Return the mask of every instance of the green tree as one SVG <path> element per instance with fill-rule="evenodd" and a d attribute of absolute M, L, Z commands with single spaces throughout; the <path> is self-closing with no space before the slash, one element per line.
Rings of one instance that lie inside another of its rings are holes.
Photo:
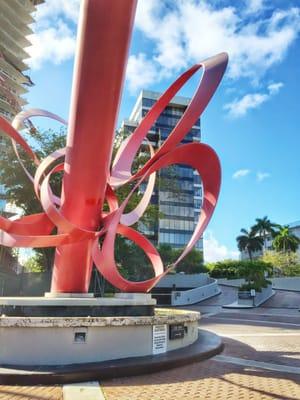
<path fill-rule="evenodd" d="M 41 206 L 34 192 L 33 186 L 24 172 L 13 150 L 10 140 L 3 137 L 5 151 L 2 152 L 0 160 L 0 181 L 5 190 L 5 199 L 23 210 L 24 215 L 28 215 L 36 213 L 42 212 Z M 65 128 L 58 131 L 49 130 L 41 132 L 33 128 L 23 134 L 41 160 L 54 151 L 65 146 Z M 50 269 L 53 264 L 54 248 L 44 248 L 35 250 L 39 260 L 45 269 Z M 54 175 L 51 181 L 51 186 L 53 191 L 56 195 L 60 195 L 61 185 L 61 174 L 59 173 Z M 20 155 L 26 167 L 33 176 L 36 167 L 21 148 L 19 151 Z"/>
<path fill-rule="evenodd" d="M 207 272 L 208 270 L 203 264 L 203 252 L 196 249 L 192 249 L 184 258 L 178 265 L 176 268 L 176 272 L 183 272 L 187 274 L 192 274 L 196 273 Z M 167 266 L 173 264 L 179 257 L 183 250 L 184 249 L 173 249 L 170 245 L 166 244 L 161 244 L 158 249 L 164 264 Z"/>
<path fill-rule="evenodd" d="M 238 279 L 243 278 L 246 280 L 246 284 L 242 286 L 242 290 L 249 290 L 252 288 L 259 290 L 268 284 L 265 278 L 265 274 L 267 271 L 270 275 L 272 272 L 272 263 L 268 262 L 259 259 L 257 260 L 227 260 L 209 264 L 210 274 L 212 277 L 217 278 Z"/>
<path fill-rule="evenodd" d="M 280 251 L 285 253 L 296 252 L 298 248 L 300 243 L 300 239 L 295 235 L 290 232 L 289 226 L 282 226 L 279 231 L 276 235 L 274 240 L 273 241 L 273 245 L 276 251 Z"/>
<path fill-rule="evenodd" d="M 194 248 L 190 251 L 178 265 L 176 269 L 177 272 L 183 272 L 187 274 L 191 274 L 207 272 L 208 270 L 203 264 L 203 252 L 198 250 Z M 180 249 L 175 251 L 176 255 L 176 260 L 180 255 L 183 249 Z"/>
<path fill-rule="evenodd" d="M 175 262 L 177 253 L 175 252 L 169 244 L 160 244 L 159 248 L 158 249 L 159 252 L 163 262 L 165 266 L 171 265 L 171 264 Z"/>
<path fill-rule="evenodd" d="M 43 259 L 42 254 L 39 254 L 37 253 L 28 258 L 24 264 L 24 267 L 27 272 L 31 272 L 35 273 L 39 272 L 43 272 L 45 268 L 43 264 Z"/>
<path fill-rule="evenodd" d="M 272 251 L 266 251 L 262 257 L 262 261 L 272 264 L 274 270 L 277 274 L 289 276 L 292 275 L 296 275 L 300 273 L 295 274 L 295 270 L 300 271 L 300 261 L 299 257 L 296 253 L 292 252 L 279 252 L 274 250 Z"/>
<path fill-rule="evenodd" d="M 254 226 L 250 229 L 255 235 L 257 234 L 261 237 L 263 238 L 264 245 L 264 249 L 266 249 L 266 239 L 270 234 L 273 238 L 276 234 L 276 228 L 278 228 L 278 224 L 276 224 L 270 221 L 267 216 L 262 217 L 264 218 L 256 218 L 256 222 Z"/>
<path fill-rule="evenodd" d="M 262 250 L 264 242 L 263 238 L 262 238 L 256 234 L 253 230 L 248 231 L 245 229 L 241 229 L 241 231 L 242 235 L 240 235 L 236 238 L 237 242 L 238 248 L 241 251 L 245 251 L 249 254 L 249 259 L 252 260 L 252 253 L 256 251 Z"/>

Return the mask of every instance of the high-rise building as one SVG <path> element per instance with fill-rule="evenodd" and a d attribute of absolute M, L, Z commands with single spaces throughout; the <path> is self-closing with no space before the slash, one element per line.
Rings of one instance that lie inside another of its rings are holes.
<path fill-rule="evenodd" d="M 11 121 L 27 102 L 22 96 L 28 91 L 28 87 L 32 85 L 30 77 L 26 75 L 27 64 L 23 61 L 30 57 L 24 49 L 31 44 L 27 37 L 33 32 L 30 26 L 34 21 L 32 14 L 36 9 L 36 6 L 44 2 L 44 0 L 0 0 L 0 115 Z M 0 211 L 4 209 L 5 205 L 5 193 L 3 188 L 0 184 Z"/>
<path fill-rule="evenodd" d="M 30 26 L 34 21 L 32 14 L 36 9 L 36 6 L 44 2 L 44 0 L 0 0 L 0 115 L 10 120 L 21 110 L 22 106 L 26 104 L 26 100 L 21 97 L 27 92 L 27 87 L 33 84 L 30 79 L 24 72 L 29 68 L 24 60 L 30 57 L 24 48 L 30 46 L 30 42 L 26 37 L 32 33 Z"/>
<path fill-rule="evenodd" d="M 189 167 L 184 165 L 176 165 L 164 169 L 159 172 L 159 179 L 151 200 L 152 203 L 158 205 L 160 216 L 154 225 L 151 229 L 142 227 L 145 234 L 156 244 L 168 244 L 175 248 L 181 248 L 185 246 L 189 240 L 194 230 L 199 217 L 202 201 L 202 186 L 198 173 Z M 148 133 L 147 138 L 154 148 L 160 147 L 177 123 L 187 107 L 191 99 L 185 97 L 175 96 L 159 117 Z M 142 119 L 160 96 L 160 93 L 146 90 L 142 90 L 137 100 L 130 117 L 122 122 L 121 130 L 128 134 L 132 133 Z M 201 137 L 200 119 L 198 119 L 193 127 L 181 143 L 199 142 Z M 196 245 L 196 249 L 203 250 L 203 241 L 201 238 Z"/>

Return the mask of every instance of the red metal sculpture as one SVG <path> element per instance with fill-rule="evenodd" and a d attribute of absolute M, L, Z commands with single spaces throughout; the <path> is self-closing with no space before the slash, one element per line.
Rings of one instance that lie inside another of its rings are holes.
<path fill-rule="evenodd" d="M 107 280 L 122 291 L 133 292 L 147 292 L 189 252 L 203 233 L 215 208 L 220 188 L 221 172 L 218 158 L 213 149 L 204 143 L 179 144 L 202 113 L 219 85 L 227 65 L 227 55 L 223 53 L 197 64 L 182 74 L 157 101 L 131 136 L 124 141 L 117 154 L 110 172 L 111 155 L 116 122 L 123 84 L 126 63 L 136 4 L 135 0 L 110 1 L 102 0 L 82 0 L 77 49 L 66 148 L 57 151 L 40 161 L 18 131 L 33 116 L 44 116 L 66 123 L 60 117 L 45 111 L 36 109 L 22 112 L 16 116 L 11 126 L 5 119 L 0 117 L 0 130 L 11 138 L 17 157 L 34 186 L 35 192 L 43 208 L 43 213 L 23 217 L 13 221 L 0 216 L 0 244 L 13 247 L 57 247 L 52 278 L 51 292 L 84 292 L 88 290 L 93 262 Z M 201 177 L 204 190 L 204 199 L 199 221 L 189 242 L 180 257 L 170 268 L 164 269 L 160 256 L 152 244 L 141 234 L 129 227 L 141 217 L 150 200 L 155 181 L 155 172 L 172 164 L 184 164 L 196 169 Z M 151 158 L 135 175 L 131 175 L 131 168 L 135 155 L 152 125 L 179 90 L 201 67 L 203 72 L 198 89 L 182 117 L 161 147 L 155 153 L 151 148 Z M 117 233 L 133 241 L 143 249 L 153 265 L 155 277 L 142 282 L 130 282 L 120 275 L 114 259 L 114 244 Z M 147 188 L 139 205 L 132 212 L 124 214 L 125 208 L 134 190 L 148 178 Z M 54 196 L 49 183 L 50 177 L 59 171 L 64 171 L 61 198 Z M 38 167 L 34 177 L 27 171 L 18 154 L 17 144 L 21 146 Z M 129 182 L 135 182 L 133 189 L 125 200 L 120 205 L 113 190 Z M 110 208 L 108 213 L 102 211 L 105 198 Z M 51 234 L 55 228 L 59 229 L 56 234 Z M 101 249 L 99 243 L 100 236 L 102 240 Z"/>

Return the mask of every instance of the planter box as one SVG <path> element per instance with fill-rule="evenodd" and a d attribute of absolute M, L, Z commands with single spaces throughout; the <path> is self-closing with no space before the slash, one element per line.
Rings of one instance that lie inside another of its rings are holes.
<path fill-rule="evenodd" d="M 256 291 L 255 298 L 251 297 L 250 291 L 239 291 L 238 294 L 238 304 L 245 305 L 254 306 L 258 306 L 268 299 L 272 294 L 272 283 L 265 288 L 262 288 L 261 292 Z"/>

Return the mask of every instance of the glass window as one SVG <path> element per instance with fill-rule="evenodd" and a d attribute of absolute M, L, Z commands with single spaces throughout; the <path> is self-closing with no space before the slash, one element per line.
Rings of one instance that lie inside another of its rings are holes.
<path fill-rule="evenodd" d="M 198 199 L 195 199 L 195 203 L 194 201 L 195 208 L 200 209 L 202 205 L 202 201 Z"/>
<path fill-rule="evenodd" d="M 148 107 L 150 107 L 157 101 L 152 99 L 147 98 L 143 98 L 142 101 L 142 105 Z"/>

